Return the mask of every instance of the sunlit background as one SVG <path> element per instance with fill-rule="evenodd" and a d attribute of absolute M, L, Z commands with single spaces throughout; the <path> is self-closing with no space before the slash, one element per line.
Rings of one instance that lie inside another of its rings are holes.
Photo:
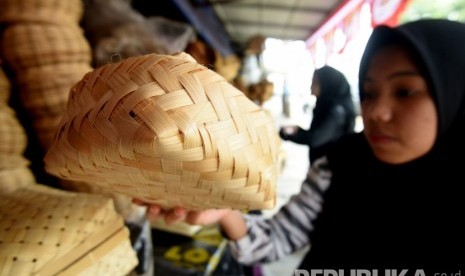
<path fill-rule="evenodd" d="M 260 58 L 251 58 L 245 62 L 244 67 L 250 82 L 257 82 L 263 77 L 274 84 L 274 96 L 264 103 L 263 107 L 276 117 L 282 120 L 279 124 L 297 124 L 307 128 L 311 119 L 311 111 L 316 99 L 310 95 L 310 88 L 312 76 L 315 69 L 327 64 L 343 72 L 351 85 L 354 102 L 358 105 L 358 80 L 357 76 L 361 57 L 367 41 L 372 31 L 371 23 L 372 17 L 369 4 L 365 3 L 362 7 L 359 18 L 359 28 L 356 34 L 348 42 L 342 30 L 336 30 L 333 37 L 332 49 L 327 49 L 322 37 L 316 41 L 315 53 L 313 57 L 308 49 L 305 41 L 285 41 L 274 39 L 266 39 L 265 48 Z M 407 22 L 421 18 L 446 18 L 461 21 L 465 21 L 465 0 L 412 0 L 399 19 L 399 23 Z M 355 130 L 360 131 L 363 127 L 359 118 Z"/>

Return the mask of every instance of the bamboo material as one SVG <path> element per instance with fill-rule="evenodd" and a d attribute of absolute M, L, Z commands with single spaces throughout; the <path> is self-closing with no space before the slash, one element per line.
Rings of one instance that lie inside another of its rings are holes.
<path fill-rule="evenodd" d="M 9 79 L 1 67 L 0 68 L 0 102 L 3 103 L 7 103 L 9 99 L 11 86 Z M 0 59 L 0 67 L 2 64 L 2 59 Z"/>
<path fill-rule="evenodd" d="M 27 143 L 27 139 L 26 134 L 20 123 L 16 117 L 16 113 L 8 105 L 0 103 L 0 170 L 20 167 L 29 165 L 29 163 L 23 156 Z"/>
<path fill-rule="evenodd" d="M 92 70 L 91 66 L 85 63 L 57 63 L 21 70 L 16 73 L 16 80 L 20 90 L 19 96 L 23 106 L 30 115 L 35 119 L 46 116 L 54 117 L 60 116 L 65 112 L 71 87 L 77 83 L 82 77 L 86 73 Z"/>
<path fill-rule="evenodd" d="M 24 166 L 20 167 L 8 169 L 4 169 L 0 170 L 0 195 L 9 193 L 23 187 L 36 184 L 36 180 L 34 174 L 29 167 Z"/>
<path fill-rule="evenodd" d="M 137 265 L 137 259 L 129 241 L 128 233 L 120 216 L 115 212 L 111 199 L 102 196 L 67 192 L 36 184 L 19 189 L 7 194 L 0 194 L 0 275 L 90 275 L 85 273 L 89 271 L 99 271 L 99 275 L 125 275 Z M 120 271 L 115 271 L 114 267 L 119 267 Z"/>
<path fill-rule="evenodd" d="M 59 0 L 1 0 L 0 18 L 0 22 L 5 23 L 17 23 L 19 22 L 24 23 L 26 22 L 37 23 L 74 24 L 78 23 L 81 19 L 83 14 L 83 5 L 82 0 L 65 0 L 67 1 Z"/>
<path fill-rule="evenodd" d="M 9 25 L 5 30 L 3 35 L 2 50 L 5 59 L 15 71 L 25 70 L 29 68 L 53 64 L 68 63 L 77 63 L 90 64 L 92 55 L 90 46 L 84 36 L 82 29 L 77 25 L 33 24 L 23 23 L 19 24 Z"/>
<path fill-rule="evenodd" d="M 27 143 L 27 139 L 26 134 L 19 121 L 16 116 L 16 112 L 8 105 L 10 94 L 10 82 L 0 67 L 0 170 L 21 167 L 29 165 L 29 163 L 23 156 Z"/>
<path fill-rule="evenodd" d="M 27 139 L 25 131 L 16 116 L 16 112 L 8 105 L 10 94 L 10 90 L 11 86 L 9 80 L 1 68 L 0 69 L 0 193 L 6 193 L 21 187 L 35 182 L 34 176 L 28 167 L 30 163 L 23 155 L 27 145 Z"/>
<path fill-rule="evenodd" d="M 197 63 L 189 54 L 182 53 L 174 56 L 153 54 L 130 58 L 117 63 L 105 65 L 87 74 L 71 90 L 67 111 L 52 144 L 45 157 L 46 169 L 51 174 L 67 179 L 92 182 L 124 194 L 166 207 L 181 206 L 192 209 L 217 208 L 228 207 L 238 209 L 269 209 L 275 206 L 275 190 L 280 140 L 272 119 L 260 108 L 218 74 Z"/>

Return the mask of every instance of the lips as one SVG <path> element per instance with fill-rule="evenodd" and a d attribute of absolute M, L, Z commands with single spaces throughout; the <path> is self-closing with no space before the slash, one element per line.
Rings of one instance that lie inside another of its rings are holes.
<path fill-rule="evenodd" d="M 377 132 L 375 133 L 368 133 L 368 135 L 367 136 L 370 142 L 376 144 L 384 144 L 393 142 L 395 140 L 394 137 L 388 134 L 386 134 Z"/>

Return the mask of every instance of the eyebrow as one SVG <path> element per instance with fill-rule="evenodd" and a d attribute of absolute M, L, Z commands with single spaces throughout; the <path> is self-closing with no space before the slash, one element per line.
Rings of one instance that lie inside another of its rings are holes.
<path fill-rule="evenodd" d="M 388 80 L 390 80 L 398 77 L 407 76 L 420 76 L 420 74 L 416 71 L 409 70 L 405 70 L 403 71 L 398 71 L 388 76 Z M 365 82 L 370 82 L 374 80 L 368 76 L 367 75 L 364 81 Z"/>

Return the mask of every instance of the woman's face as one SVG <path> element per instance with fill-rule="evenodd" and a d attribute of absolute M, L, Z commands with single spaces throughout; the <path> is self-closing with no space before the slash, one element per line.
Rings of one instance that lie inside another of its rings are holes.
<path fill-rule="evenodd" d="M 320 94 L 320 84 L 317 76 L 315 74 L 312 79 L 311 88 L 311 95 L 316 96 L 314 97 L 318 98 Z"/>
<path fill-rule="evenodd" d="M 410 161 L 424 155 L 433 147 L 437 134 L 438 122 L 436 108 L 425 80 L 420 74 L 417 66 L 413 61 L 406 49 L 400 46 L 387 46 L 374 54 L 369 63 L 367 73 L 363 83 L 364 97 L 361 105 L 364 125 L 364 133 L 376 157 L 382 161 L 392 164 L 398 164 Z"/>

